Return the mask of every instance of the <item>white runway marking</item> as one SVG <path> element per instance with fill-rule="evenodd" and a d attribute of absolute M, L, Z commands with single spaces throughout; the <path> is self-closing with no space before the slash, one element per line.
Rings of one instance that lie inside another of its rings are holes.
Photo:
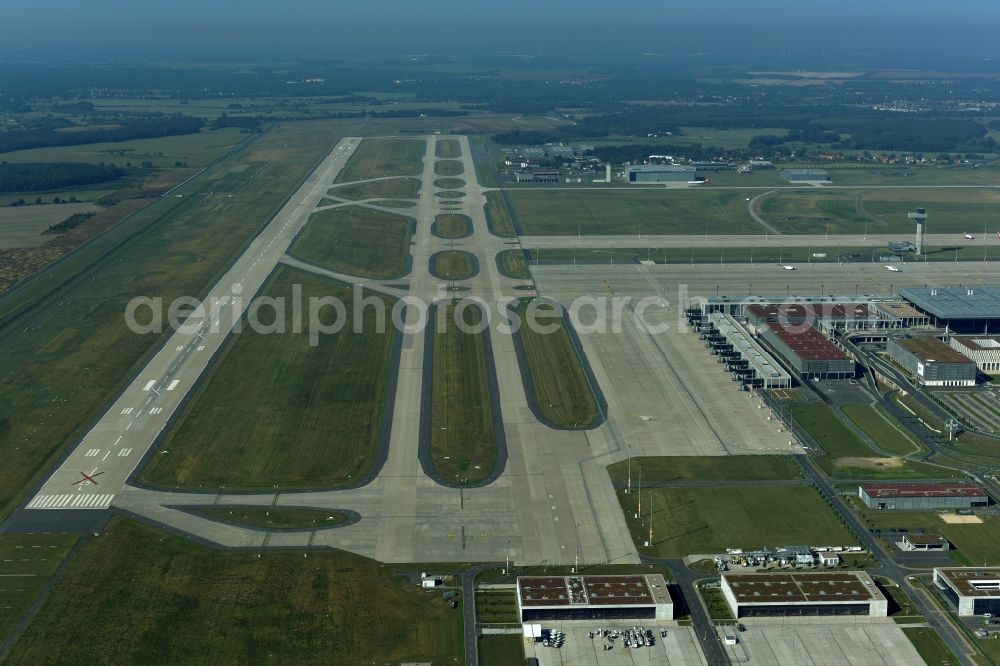
<path fill-rule="evenodd" d="M 92 509 L 106 510 L 114 498 L 114 494 L 86 493 L 77 494 L 45 495 L 38 495 L 27 505 L 27 509 L 62 509 L 69 508 Z"/>
<path fill-rule="evenodd" d="M 171 381 L 166 390 L 169 391 L 174 391 L 177 386 L 180 382 L 180 380 L 176 380 L 176 379 Z"/>
<path fill-rule="evenodd" d="M 129 448 L 123 448 L 117 453 L 118 457 L 126 457 L 130 455 L 133 449 Z"/>
<path fill-rule="evenodd" d="M 177 346 L 175 351 L 177 351 L 179 352 L 183 350 L 185 348 L 182 346 Z"/>
<path fill-rule="evenodd" d="M 124 408 L 121 412 L 122 415 L 126 415 L 130 414 L 133 410 L 135 408 L 129 407 L 128 408 Z"/>
<path fill-rule="evenodd" d="M 147 391 L 151 389 L 156 384 L 156 380 L 149 380 L 146 384 L 143 389 L 143 391 Z"/>
<path fill-rule="evenodd" d="M 201 345 L 197 347 L 197 351 L 203 351 L 205 348 L 205 346 L 203 345 Z"/>
<path fill-rule="evenodd" d="M 97 456 L 100 452 L 100 449 L 94 448 L 90 449 L 89 449 L 85 455 L 85 457 L 93 457 Z"/>
<path fill-rule="evenodd" d="M 164 410 L 163 409 L 162 407 L 154 407 L 150 409 L 150 413 L 151 415 L 155 415 L 160 413 Z"/>

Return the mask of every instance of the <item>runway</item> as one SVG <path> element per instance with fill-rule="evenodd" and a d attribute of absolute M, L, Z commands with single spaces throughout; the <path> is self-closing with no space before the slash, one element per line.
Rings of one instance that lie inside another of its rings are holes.
<path fill-rule="evenodd" d="M 524 236 L 520 237 L 521 246 L 527 249 L 566 248 L 715 248 L 724 247 L 728 248 L 751 247 L 760 248 L 805 247 L 827 248 L 840 247 L 846 248 L 867 247 L 883 248 L 889 254 L 887 244 L 892 241 L 912 241 L 914 236 L 906 234 L 852 234 L 808 235 L 786 234 L 727 235 L 710 233 L 686 235 L 570 235 Z M 1000 245 L 1000 237 L 993 234 L 986 235 L 976 234 L 974 240 L 965 239 L 962 234 L 926 234 L 925 242 L 926 247 L 976 247 Z"/>

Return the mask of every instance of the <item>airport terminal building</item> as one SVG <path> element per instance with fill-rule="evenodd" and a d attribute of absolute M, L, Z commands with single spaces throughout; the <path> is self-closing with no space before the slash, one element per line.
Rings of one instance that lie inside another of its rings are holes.
<path fill-rule="evenodd" d="M 933 579 L 935 584 L 957 609 L 957 614 L 961 617 L 975 616 L 989 613 L 995 616 L 1000 615 L 1000 568 L 991 568 L 958 567 L 954 568 L 934 568 Z"/>
<path fill-rule="evenodd" d="M 974 483 L 878 483 L 859 485 L 858 496 L 868 508 L 880 510 L 933 509 L 964 509 L 987 506 L 990 500 L 989 496 Z"/>
<path fill-rule="evenodd" d="M 634 619 L 673 620 L 673 605 L 666 581 L 661 574 L 650 575 L 583 575 L 518 577 L 517 582 L 517 598 L 521 622 L 561 620 Z"/>
<path fill-rule="evenodd" d="M 794 372 L 801 377 L 820 379 L 833 378 L 850 378 L 855 376 L 855 362 L 813 326 L 806 324 L 795 326 L 785 326 L 778 324 L 769 324 L 759 327 L 759 336 L 776 352 L 784 358 Z"/>
<path fill-rule="evenodd" d="M 847 572 L 727 573 L 721 577 L 721 590 L 734 617 L 738 619 L 749 617 L 821 616 L 852 616 L 886 617 L 888 613 L 888 602 L 869 575 L 860 571 Z"/>
<path fill-rule="evenodd" d="M 975 386 L 977 377 L 977 367 L 975 362 L 935 337 L 927 335 L 919 336 L 900 335 L 887 338 L 887 352 L 893 360 L 908 371 L 921 384 L 927 386 Z"/>
<path fill-rule="evenodd" d="M 947 326 L 953 332 L 977 333 L 989 330 L 1000 330 L 1000 286 L 952 287 L 913 287 L 900 289 L 898 293 L 918 309 L 933 317 L 935 326 L 943 328 Z"/>
<path fill-rule="evenodd" d="M 974 362 L 980 371 L 987 374 L 1000 374 L 1000 336 L 952 336 L 949 341 L 951 347 Z"/>
<path fill-rule="evenodd" d="M 668 183 L 672 182 L 685 183 L 695 180 L 697 176 L 696 168 L 691 166 L 667 164 L 669 165 L 637 165 L 629 166 L 627 170 L 627 182 L 632 183 Z"/>

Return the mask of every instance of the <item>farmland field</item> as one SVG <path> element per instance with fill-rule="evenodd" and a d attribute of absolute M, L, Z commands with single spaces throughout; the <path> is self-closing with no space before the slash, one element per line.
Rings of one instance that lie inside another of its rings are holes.
<path fill-rule="evenodd" d="M 412 222 L 409 218 L 358 206 L 349 206 L 313 214 L 304 230 L 290 248 L 290 254 L 300 259 L 331 270 L 356 276 L 374 278 L 395 278 L 408 272 L 409 250 Z"/>
<path fill-rule="evenodd" d="M 379 446 L 396 332 L 391 326 L 378 333 L 375 308 L 365 308 L 359 334 L 354 331 L 354 292 L 352 287 L 282 266 L 264 292 L 269 296 L 292 300 L 293 285 L 301 285 L 303 302 L 311 297 L 334 296 L 345 304 L 343 332 L 318 336 L 318 345 L 311 345 L 309 333 L 257 333 L 249 327 L 231 339 L 161 444 L 160 451 L 142 472 L 142 480 L 160 486 L 270 489 L 276 487 L 323 487 L 347 484 L 365 475 L 373 465 Z M 293 331 L 292 308 L 285 309 L 286 331 Z M 368 292 L 364 296 L 381 300 L 391 309 L 393 299 Z M 323 315 L 323 322 L 333 321 L 329 308 Z M 263 313 L 260 320 L 273 322 L 273 315 Z"/>
<path fill-rule="evenodd" d="M 58 224 L 70 216 L 77 214 L 103 211 L 101 207 L 87 203 L 76 204 L 50 204 L 0 208 L 0 248 L 6 249 L 37 246 L 53 238 L 53 235 L 42 235 L 50 226 Z"/>

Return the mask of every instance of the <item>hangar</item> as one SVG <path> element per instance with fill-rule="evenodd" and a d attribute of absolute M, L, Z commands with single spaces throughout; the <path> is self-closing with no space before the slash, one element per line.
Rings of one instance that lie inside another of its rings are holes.
<path fill-rule="evenodd" d="M 666 581 L 661 574 L 649 575 L 587 575 L 518 577 L 517 582 L 517 596 L 521 622 L 545 620 L 643 619 L 673 620 L 673 605 Z"/>
<path fill-rule="evenodd" d="M 1000 615 L 1000 568 L 982 568 L 965 567 L 961 568 L 935 568 L 933 572 L 933 581 L 956 608 L 958 616 L 971 616 L 987 614 Z"/>
<path fill-rule="evenodd" d="M 806 616 L 857 616 L 886 617 L 888 613 L 888 602 L 869 575 L 860 571 L 846 572 L 811 572 L 723 574 L 721 584 L 723 595 L 735 618 L 754 617 Z"/>
<path fill-rule="evenodd" d="M 696 167 L 669 164 L 671 165 L 634 165 L 627 168 L 627 180 L 631 183 L 642 183 L 687 182 L 696 180 Z"/>
<path fill-rule="evenodd" d="M 880 483 L 859 485 L 858 496 L 869 509 L 954 509 L 987 506 L 989 502 L 989 496 L 975 484 L 967 483 Z"/>

